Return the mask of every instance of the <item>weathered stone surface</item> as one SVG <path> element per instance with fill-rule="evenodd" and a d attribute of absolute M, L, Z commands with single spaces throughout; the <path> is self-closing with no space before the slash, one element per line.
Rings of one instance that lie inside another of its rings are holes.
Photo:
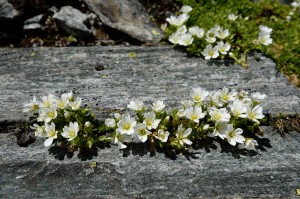
<path fill-rule="evenodd" d="M 45 21 L 45 15 L 41 14 L 39 15 L 38 15 L 29 19 L 27 19 L 24 23 L 23 30 L 26 32 L 38 31 L 42 31 L 44 30 L 44 26 L 42 25 L 43 21 L 44 19 Z"/>
<path fill-rule="evenodd" d="M 88 19 L 87 15 L 82 13 L 82 12 L 70 6 L 65 6 L 60 9 L 60 11 L 54 14 L 53 17 L 57 22 L 60 27 L 67 33 L 76 37 L 88 38 L 92 37 L 92 31 L 87 27 Z"/>
<path fill-rule="evenodd" d="M 143 7 L 138 0 L 84 0 L 84 1 L 92 12 L 94 12 L 101 20 L 104 24 L 114 29 L 116 29 L 127 34 L 132 37 L 146 43 L 158 43 L 162 37 L 161 31 L 156 27 L 150 21 L 149 15 L 145 12 Z M 153 31 L 161 34 L 158 35 L 153 34 Z"/>
<path fill-rule="evenodd" d="M 20 13 L 6 0 L 0 0 L 0 22 L 5 21 L 10 21 L 14 19 L 20 15 Z"/>
<path fill-rule="evenodd" d="M 1 64 L 0 83 L 0 198 L 156 198 L 264 198 L 296 198 L 296 189 L 299 188 L 300 177 L 299 133 L 292 133 L 293 137 L 283 139 L 273 132 L 271 127 L 265 127 L 265 138 L 258 138 L 260 146 L 257 154 L 217 143 L 193 150 L 189 155 L 168 156 L 162 153 L 151 156 L 143 146 L 131 146 L 129 151 L 121 152 L 114 145 L 109 148 L 100 149 L 92 156 L 84 156 L 67 158 L 63 151 L 56 148 L 44 149 L 43 139 L 37 139 L 35 143 L 25 148 L 19 147 L 14 133 L 18 132 L 24 121 L 28 119 L 28 115 L 21 112 L 23 104 L 29 101 L 33 95 L 40 96 L 50 92 L 56 94 L 72 90 L 84 99 L 84 104 L 96 112 L 99 119 L 107 117 L 111 109 L 123 109 L 130 100 L 137 99 L 149 102 L 155 99 L 165 100 L 168 105 L 176 106 L 180 100 L 188 99 L 191 88 L 200 86 L 209 90 L 215 90 L 225 86 L 239 90 L 244 89 L 266 93 L 269 97 L 264 105 L 265 111 L 275 114 L 280 112 L 293 113 L 293 107 L 298 108 L 299 90 L 291 85 L 283 76 L 275 70 L 275 65 L 270 59 L 258 54 L 262 60 L 258 61 L 253 57 L 249 57 L 250 68 L 246 71 L 237 65 L 221 61 L 208 62 L 200 58 L 187 57 L 186 54 L 175 50 L 171 47 L 97 47 L 0 49 L 0 60 Z M 90 162 L 97 162 L 97 168 L 90 168 Z M 129 58 L 128 53 L 136 52 L 136 58 Z"/>
<path fill-rule="evenodd" d="M 182 198 L 283 198 L 296 198 L 296 190 L 299 186 L 300 178 L 300 168 L 299 141 L 290 137 L 286 140 L 280 138 L 278 134 L 267 133 L 266 137 L 270 138 L 270 146 L 266 140 L 261 142 L 265 144 L 264 151 L 258 150 L 259 154 L 253 156 L 242 151 L 236 150 L 226 151 L 225 147 L 216 149 L 209 148 L 210 153 L 202 149 L 198 150 L 188 156 L 179 155 L 176 159 L 172 159 L 159 152 L 153 157 L 144 149 L 140 147 L 135 147 L 124 157 L 122 152 L 118 150 L 116 146 L 99 150 L 97 156 L 85 162 L 75 156 L 61 160 L 56 159 L 43 145 L 43 140 L 38 139 L 35 143 L 26 148 L 18 147 L 14 134 L 0 134 L 0 198 L 105 198 L 167 198 L 171 199 Z M 98 167 L 91 169 L 90 162 L 96 162 Z M 293 134 L 300 140 L 300 134 Z M 52 148 L 51 153 L 56 150 Z"/>
<path fill-rule="evenodd" d="M 44 48 L 0 49 L 0 60 L 1 64 L 0 79 L 0 110 L 0 121 L 9 120 L 24 120 L 29 116 L 21 112 L 23 104 L 31 100 L 33 95 L 40 96 L 49 93 L 59 93 L 73 90 L 78 96 L 82 97 L 87 106 L 99 111 L 100 119 L 105 110 L 118 109 L 124 109 L 131 99 L 149 101 L 157 99 L 165 100 L 167 104 L 171 106 L 178 105 L 179 101 L 188 99 L 191 88 L 202 87 L 208 90 L 216 90 L 225 86 L 232 89 L 257 91 L 267 94 L 268 98 L 264 105 L 264 112 L 273 114 L 284 113 L 294 113 L 294 108 L 299 111 L 300 91 L 290 84 L 282 74 L 276 71 L 274 61 L 259 54 L 262 60 L 258 61 L 253 57 L 249 57 L 250 68 L 246 70 L 238 65 L 221 61 L 209 62 L 200 58 L 187 57 L 186 53 L 179 52 L 170 47 L 105 47 L 97 46 L 94 47 Z M 128 54 L 135 51 L 137 58 L 130 58 Z"/>

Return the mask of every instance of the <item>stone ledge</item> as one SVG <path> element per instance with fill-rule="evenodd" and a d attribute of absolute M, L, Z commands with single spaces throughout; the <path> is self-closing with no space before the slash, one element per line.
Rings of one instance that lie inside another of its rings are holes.
<path fill-rule="evenodd" d="M 258 91 L 269 95 L 268 99 L 264 105 L 264 112 L 273 114 L 284 113 L 289 114 L 299 107 L 300 91 L 289 83 L 284 76 L 276 71 L 274 61 L 259 54 L 260 61 L 256 61 L 255 56 L 249 57 L 250 68 L 246 70 L 238 65 L 221 61 L 209 62 L 200 58 L 192 58 L 168 46 L 160 47 L 98 47 L 45 48 L 0 49 L 0 59 L 2 66 L 0 74 L 1 83 L 0 88 L 1 93 L 0 98 L 0 121 L 24 121 L 29 116 L 21 112 L 23 104 L 28 102 L 34 95 L 41 96 L 50 92 L 55 94 L 73 90 L 76 94 L 84 99 L 84 103 L 98 113 L 100 119 L 107 117 L 107 110 L 124 109 L 130 100 L 135 99 L 150 101 L 157 99 L 165 100 L 171 106 L 175 106 L 182 100 L 188 99 L 190 88 L 202 87 L 208 90 L 216 90 L 225 86 L 232 89 Z M 136 52 L 137 58 L 131 58 L 127 55 L 131 52 Z"/>
<path fill-rule="evenodd" d="M 171 47 L 119 47 L 34 48 L 18 49 L 0 49 L 0 60 L 2 64 L 0 75 L 0 127 L 0 198 L 152 198 L 296 198 L 296 189 L 300 189 L 300 163 L 299 146 L 300 134 L 292 132 L 293 137 L 284 140 L 269 127 L 265 128 L 265 138 L 259 138 L 261 146 L 257 154 L 225 147 L 217 143 L 206 150 L 202 148 L 193 150 L 188 156 L 179 155 L 171 158 L 160 152 L 151 157 L 145 148 L 135 147 L 123 154 L 113 145 L 109 148 L 99 149 L 96 156 L 76 158 L 77 153 L 71 158 L 58 159 L 60 151 L 51 148 L 51 154 L 44 147 L 41 139 L 25 148 L 19 147 L 14 133 L 28 118 L 27 114 L 22 113 L 22 105 L 31 99 L 33 95 L 44 95 L 50 92 L 56 94 L 72 90 L 79 96 L 83 98 L 86 105 L 96 112 L 99 119 L 105 119 L 112 110 L 122 110 L 130 100 L 137 99 L 149 102 L 155 99 L 165 100 L 171 106 L 176 106 L 180 100 L 189 98 L 189 89 L 200 86 L 209 90 L 215 90 L 225 86 L 230 88 L 251 90 L 266 93 L 269 97 L 264 106 L 266 111 L 272 114 L 285 113 L 294 113 L 293 109 L 299 106 L 299 90 L 291 85 L 284 76 L 276 71 L 275 65 L 270 59 L 260 55 L 261 59 L 258 63 L 254 57 L 249 58 L 250 70 L 245 70 L 237 65 L 221 61 L 209 62 L 199 58 L 191 58 Z M 131 58 L 127 56 L 131 52 L 136 52 L 137 58 Z M 91 162 L 97 162 L 97 167 L 93 169 L 89 166 Z"/>

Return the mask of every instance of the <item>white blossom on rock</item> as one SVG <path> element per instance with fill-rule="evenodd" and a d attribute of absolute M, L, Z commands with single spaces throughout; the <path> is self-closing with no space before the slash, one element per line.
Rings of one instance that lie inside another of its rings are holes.
<path fill-rule="evenodd" d="M 157 128 L 161 120 L 159 119 L 155 119 L 155 117 L 156 117 L 154 112 L 147 112 L 149 113 L 145 113 L 144 116 L 144 120 L 143 122 L 149 130 Z"/>
<path fill-rule="evenodd" d="M 209 114 L 211 118 L 214 122 L 225 122 L 225 123 L 229 122 L 230 118 L 231 117 L 226 108 L 223 108 L 219 109 L 215 107 L 212 107 L 209 112 Z"/>
<path fill-rule="evenodd" d="M 148 138 L 148 135 L 152 134 L 151 133 L 148 129 L 147 131 L 147 127 L 146 124 L 142 123 L 140 123 L 136 125 L 135 129 L 135 133 L 138 137 L 138 138 L 141 142 L 145 142 Z"/>
<path fill-rule="evenodd" d="M 127 108 L 129 108 L 135 111 L 142 111 L 144 106 L 144 103 L 142 101 L 136 100 L 135 101 L 131 101 L 127 106 Z"/>
<path fill-rule="evenodd" d="M 193 88 L 190 92 L 190 96 L 191 96 L 194 102 L 198 103 L 202 103 L 206 98 L 209 94 L 209 92 L 201 88 Z"/>
<path fill-rule="evenodd" d="M 178 42 L 180 44 L 178 45 L 187 46 L 192 44 L 194 39 L 193 38 L 191 34 L 190 33 L 186 33 L 186 34 L 181 35 Z"/>
<path fill-rule="evenodd" d="M 213 58 L 217 58 L 219 55 L 219 50 L 217 46 L 213 47 L 212 46 L 211 44 L 207 45 L 206 47 L 201 54 L 205 57 L 206 60 Z"/>
<path fill-rule="evenodd" d="M 256 145 L 257 147 L 258 145 L 257 141 L 252 138 L 246 138 L 244 144 L 245 148 L 249 150 L 254 150 Z"/>
<path fill-rule="evenodd" d="M 69 126 L 65 126 L 63 129 L 63 131 L 61 135 L 65 138 L 69 139 L 67 140 L 70 141 L 77 137 L 79 130 L 79 126 L 77 122 L 71 122 L 70 121 Z"/>
<path fill-rule="evenodd" d="M 37 100 L 35 96 L 33 96 L 33 99 L 28 103 L 22 106 L 24 107 L 23 112 L 29 112 L 29 111 L 33 112 L 39 109 L 39 103 L 41 102 L 37 101 Z"/>
<path fill-rule="evenodd" d="M 132 119 L 128 113 L 124 114 L 126 115 L 122 115 L 122 119 L 117 123 L 117 127 L 119 127 L 117 129 L 120 134 L 125 134 L 130 135 L 134 133 L 134 127 L 135 127 L 137 122 L 136 121 L 133 117 Z"/>
<path fill-rule="evenodd" d="M 45 125 L 45 129 L 47 138 L 44 143 L 44 144 L 46 147 L 50 146 L 57 137 L 57 135 L 58 131 L 56 131 L 55 126 L 56 125 L 52 122 L 50 125 L 46 123 Z"/>
<path fill-rule="evenodd" d="M 159 129 L 156 136 L 154 137 L 157 139 L 161 141 L 162 142 L 167 142 L 168 138 L 170 134 L 168 131 L 164 131 L 163 129 Z"/>
<path fill-rule="evenodd" d="M 228 142 L 230 145 L 234 146 L 238 143 L 244 143 L 245 139 L 241 134 L 243 133 L 243 130 L 240 128 L 234 129 L 232 124 L 229 124 L 227 127 L 226 131 L 225 132 L 226 138 Z"/>
<path fill-rule="evenodd" d="M 202 110 L 201 106 L 196 106 L 194 107 L 190 107 L 186 109 L 186 116 L 185 114 L 186 118 L 187 118 L 195 122 L 195 123 L 199 123 L 199 120 L 204 118 L 206 114 L 205 112 L 202 112 Z"/>
<path fill-rule="evenodd" d="M 191 134 L 192 130 L 193 129 L 189 128 L 185 130 L 182 126 L 181 124 L 178 128 L 178 129 L 175 135 L 180 145 L 183 146 L 184 144 L 191 145 L 192 143 L 193 142 L 188 139 L 188 136 Z"/>
<path fill-rule="evenodd" d="M 161 112 L 165 107 L 165 105 L 163 101 L 159 100 L 158 100 L 154 102 L 152 106 L 152 110 L 156 112 Z"/>
<path fill-rule="evenodd" d="M 247 118 L 257 123 L 259 123 L 259 119 L 263 119 L 264 118 L 264 114 L 262 112 L 263 110 L 261 106 L 258 105 L 253 108 L 249 107 L 248 108 L 246 114 L 247 114 Z"/>

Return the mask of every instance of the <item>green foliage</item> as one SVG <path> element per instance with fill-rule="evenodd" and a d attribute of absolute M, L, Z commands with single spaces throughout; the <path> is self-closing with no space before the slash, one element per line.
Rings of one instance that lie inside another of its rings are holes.
<path fill-rule="evenodd" d="M 190 5 L 193 9 L 187 14 L 190 16 L 188 20 L 185 24 L 188 28 L 197 25 L 207 31 L 216 25 L 220 25 L 225 29 L 229 29 L 231 36 L 225 40 L 231 44 L 231 51 L 234 55 L 233 59 L 238 63 L 246 67 L 245 63 L 247 55 L 252 52 L 262 52 L 274 59 L 277 64 L 278 69 L 287 74 L 296 74 L 299 78 L 300 72 L 300 34 L 299 7 L 294 7 L 282 4 L 277 0 L 264 0 L 260 1 L 242 0 L 238 1 L 232 0 L 176 0 L 185 5 Z M 258 36 L 260 24 L 273 29 L 272 36 L 273 41 L 271 45 L 257 45 L 256 40 Z M 195 38 L 193 43 L 187 47 L 184 47 L 188 53 L 198 56 L 200 56 L 207 43 L 204 39 L 199 39 Z M 165 31 L 167 38 L 176 31 L 176 27 L 172 26 L 168 26 Z M 227 18 L 230 13 L 239 16 L 235 21 L 231 21 Z M 220 57 L 230 59 L 229 55 Z M 182 48 L 182 46 L 176 45 L 178 47 Z"/>

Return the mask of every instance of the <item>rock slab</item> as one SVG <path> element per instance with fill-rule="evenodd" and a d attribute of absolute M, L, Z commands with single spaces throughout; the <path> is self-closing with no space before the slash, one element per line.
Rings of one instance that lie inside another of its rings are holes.
<path fill-rule="evenodd" d="M 102 47 L 91 47 L 0 49 L 0 128 L 0 198 L 133 198 L 258 198 L 297 198 L 295 190 L 300 188 L 300 161 L 299 146 L 300 134 L 293 132 L 287 139 L 283 139 L 269 127 L 265 127 L 265 138 L 258 138 L 260 146 L 256 153 L 231 148 L 215 143 L 192 150 L 188 155 L 171 156 L 163 153 L 149 154 L 146 148 L 138 145 L 129 147 L 128 151 L 120 152 L 116 146 L 100 149 L 92 156 L 78 156 L 68 157 L 64 152 L 55 147 L 48 149 L 44 148 L 42 139 L 37 139 L 35 143 L 25 148 L 18 146 L 14 133 L 18 132 L 17 125 L 28 119 L 29 115 L 22 113 L 22 104 L 27 103 L 34 95 L 39 96 L 49 93 L 59 94 L 73 90 L 76 96 L 82 97 L 85 105 L 95 111 L 98 119 L 105 119 L 113 110 L 123 110 L 131 99 L 143 100 L 147 103 L 156 99 L 164 100 L 168 106 L 176 107 L 180 100 L 188 99 L 190 88 L 202 87 L 208 90 L 216 90 L 225 86 L 237 90 L 259 91 L 268 95 L 264 111 L 272 114 L 285 113 L 294 113 L 293 107 L 297 110 L 299 98 L 299 90 L 291 85 L 282 74 L 278 73 L 272 60 L 259 54 L 249 57 L 249 69 L 245 70 L 239 65 L 222 61 L 208 62 L 204 59 L 187 57 L 186 54 L 175 50 L 171 47 Z M 97 167 L 89 166 L 93 162 Z"/>
<path fill-rule="evenodd" d="M 84 0 L 90 10 L 96 14 L 104 24 L 112 28 L 120 31 L 125 33 L 130 36 L 142 42 L 154 44 L 159 42 L 164 34 L 150 21 L 149 15 L 145 11 L 141 3 L 137 0 Z"/>

